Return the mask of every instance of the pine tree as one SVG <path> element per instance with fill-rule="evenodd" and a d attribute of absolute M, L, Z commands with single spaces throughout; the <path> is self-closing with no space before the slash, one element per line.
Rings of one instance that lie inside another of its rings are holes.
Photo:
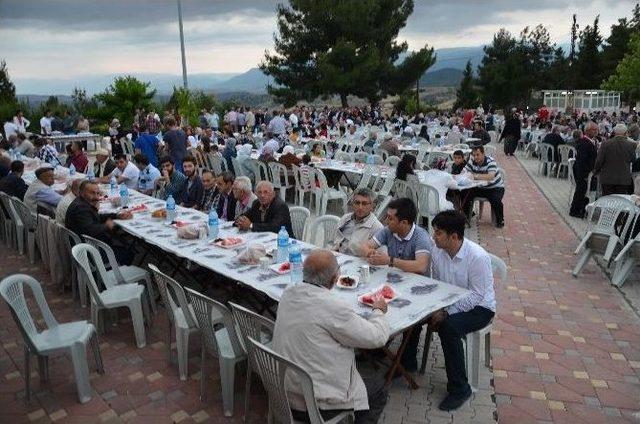
<path fill-rule="evenodd" d="M 602 58 L 600 50 L 602 42 L 602 36 L 599 29 L 599 16 L 597 16 L 592 26 L 588 25 L 579 35 L 579 47 L 573 71 L 575 76 L 575 89 L 588 89 L 600 86 L 604 77 L 603 73 Z"/>
<path fill-rule="evenodd" d="M 460 108 L 468 109 L 477 107 L 479 100 L 479 95 L 475 87 L 475 81 L 472 68 L 471 61 L 468 61 L 465 68 L 459 89 L 456 92 L 456 101 L 453 108 L 454 110 Z"/>
<path fill-rule="evenodd" d="M 404 42 L 398 42 L 397 37 L 413 10 L 413 0 L 290 0 L 289 5 L 277 5 L 278 33 L 275 37 L 275 53 L 266 52 L 260 68 L 275 79 L 275 85 L 268 88 L 269 92 L 281 101 L 288 105 L 302 99 L 311 100 L 318 96 L 339 95 L 343 106 L 347 106 L 347 95 L 354 95 L 368 99 L 372 104 L 390 94 L 400 93 L 413 84 L 435 61 L 432 48 L 425 47 L 416 52 L 410 53 L 398 64 L 401 54 L 407 53 L 408 45 Z"/>
<path fill-rule="evenodd" d="M 0 63 L 0 116 L 1 122 L 11 119 L 18 107 L 18 104 L 15 93 L 15 86 L 10 79 L 6 61 L 2 60 Z"/>

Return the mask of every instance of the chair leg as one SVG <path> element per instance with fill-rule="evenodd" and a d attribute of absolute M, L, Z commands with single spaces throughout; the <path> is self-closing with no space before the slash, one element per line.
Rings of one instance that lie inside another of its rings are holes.
<path fill-rule="evenodd" d="M 143 300 L 139 298 L 134 300 L 128 305 L 132 318 L 132 320 L 136 342 L 137 348 L 142 348 L 146 346 L 145 330 L 144 325 L 144 319 L 143 312 L 141 304 Z"/>
<path fill-rule="evenodd" d="M 251 383 L 253 371 L 252 370 L 251 361 L 247 360 L 246 380 L 245 391 L 244 417 L 243 422 L 247 422 L 249 416 L 249 412 L 250 408 L 249 406 L 251 393 Z"/>
<path fill-rule="evenodd" d="M 427 326 L 427 330 L 425 336 L 425 342 L 423 350 L 422 360 L 421 361 L 420 374 L 424 374 L 425 373 L 426 365 L 427 360 L 433 335 L 433 332 L 429 326 Z"/>
<path fill-rule="evenodd" d="M 38 370 L 41 384 L 42 383 L 44 383 L 48 381 L 47 369 L 46 368 L 47 366 L 46 361 L 47 357 L 45 356 L 38 355 L 37 357 L 38 361 Z"/>
<path fill-rule="evenodd" d="M 21 226 L 16 226 L 16 237 L 18 249 L 18 251 L 20 255 L 24 255 L 25 252 L 24 247 L 24 228 Z"/>
<path fill-rule="evenodd" d="M 173 322 L 169 322 L 168 328 L 166 346 L 167 344 L 167 359 L 169 363 L 172 363 L 172 334 L 174 326 Z M 176 331 L 176 341 L 177 339 L 177 329 Z"/>
<path fill-rule="evenodd" d="M 186 381 L 188 373 L 188 363 L 189 341 L 189 329 L 176 328 L 176 343 L 178 360 L 179 376 L 182 381 Z"/>
<path fill-rule="evenodd" d="M 155 299 L 155 292 L 153 288 L 153 285 L 150 274 L 145 277 L 145 283 L 149 300 L 149 302 L 153 315 L 155 315 L 157 311 Z"/>
<path fill-rule="evenodd" d="M 489 331 L 485 333 L 485 365 L 488 369 L 489 368 L 491 364 L 491 335 L 490 331 Z"/>
<path fill-rule="evenodd" d="M 222 391 L 223 409 L 223 414 L 227 417 L 233 416 L 234 404 L 234 390 L 235 368 L 236 359 L 231 359 L 220 357 L 219 362 Z"/>
<path fill-rule="evenodd" d="M 87 304 L 87 283 L 85 275 L 81 273 L 78 273 L 78 289 L 81 307 L 86 308 Z"/>
<path fill-rule="evenodd" d="M 80 403 L 85 403 L 90 401 L 92 392 L 89 380 L 89 373 L 86 355 L 86 346 L 78 341 L 71 346 L 70 347 L 70 354 L 73 366 L 75 379 Z"/>
<path fill-rule="evenodd" d="M 31 380 L 30 361 L 30 353 L 29 349 L 25 344 L 24 349 L 24 358 L 25 376 L 24 374 L 26 390 L 25 397 L 27 403 L 30 403 L 31 393 L 30 384 Z"/>
<path fill-rule="evenodd" d="M 631 255 L 627 255 L 626 259 L 623 261 L 618 261 L 614 270 L 612 277 L 612 284 L 618 287 L 621 287 L 630 275 L 634 268 L 636 263 L 636 259 Z"/>
<path fill-rule="evenodd" d="M 92 335 L 90 341 L 93 352 L 96 365 L 96 369 L 99 374 L 105 374 L 105 372 L 100 350 L 98 336 L 97 331 Z"/>
<path fill-rule="evenodd" d="M 466 355 L 467 361 L 466 368 L 470 386 L 474 392 L 477 391 L 479 378 L 480 340 L 480 332 L 475 332 L 473 333 L 467 334 L 466 339 L 467 350 Z"/>
<path fill-rule="evenodd" d="M 203 401 L 204 397 L 204 390 L 205 370 L 204 368 L 205 364 L 205 342 L 204 337 L 201 337 L 201 359 L 200 380 L 200 400 Z"/>
<path fill-rule="evenodd" d="M 576 278 L 578 274 L 586 264 L 592 255 L 592 251 L 590 248 L 586 248 L 583 252 L 576 265 L 573 271 L 572 270 L 572 275 Z"/>

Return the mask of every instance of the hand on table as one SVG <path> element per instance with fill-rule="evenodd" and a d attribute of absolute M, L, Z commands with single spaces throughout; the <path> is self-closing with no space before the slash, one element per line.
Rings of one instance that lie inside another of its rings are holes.
<path fill-rule="evenodd" d="M 240 230 L 247 231 L 249 230 L 252 223 L 251 222 L 246 216 L 242 215 L 243 216 L 238 217 L 235 222 L 236 225 Z"/>
<path fill-rule="evenodd" d="M 124 219 L 122 220 L 130 219 L 133 217 L 133 213 L 132 212 L 127 210 L 123 210 L 117 214 L 117 219 Z"/>
<path fill-rule="evenodd" d="M 368 253 L 367 258 L 368 262 L 372 265 L 389 265 L 390 261 L 390 257 L 385 253 L 375 250 Z"/>

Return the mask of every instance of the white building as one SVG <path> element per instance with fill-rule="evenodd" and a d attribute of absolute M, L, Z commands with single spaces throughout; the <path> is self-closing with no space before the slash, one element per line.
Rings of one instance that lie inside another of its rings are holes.
<path fill-rule="evenodd" d="M 583 112 L 588 113 L 592 111 L 605 111 L 609 113 L 620 110 L 621 105 L 620 100 L 620 92 L 615 91 L 595 90 L 576 90 L 572 91 L 564 90 L 545 90 L 541 92 L 543 95 L 543 104 L 553 111 L 563 111 L 576 110 L 579 114 Z"/>

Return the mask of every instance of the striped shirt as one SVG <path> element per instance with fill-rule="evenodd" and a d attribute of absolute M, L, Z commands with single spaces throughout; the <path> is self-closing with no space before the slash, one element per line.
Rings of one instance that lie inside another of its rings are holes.
<path fill-rule="evenodd" d="M 476 164 L 472 159 L 468 162 L 465 168 L 466 170 L 475 174 L 487 174 L 495 171 L 495 177 L 491 180 L 490 180 L 486 186 L 482 187 L 483 189 L 504 187 L 503 179 L 502 174 L 495 160 L 489 156 L 485 156 L 484 161 L 480 164 Z"/>

